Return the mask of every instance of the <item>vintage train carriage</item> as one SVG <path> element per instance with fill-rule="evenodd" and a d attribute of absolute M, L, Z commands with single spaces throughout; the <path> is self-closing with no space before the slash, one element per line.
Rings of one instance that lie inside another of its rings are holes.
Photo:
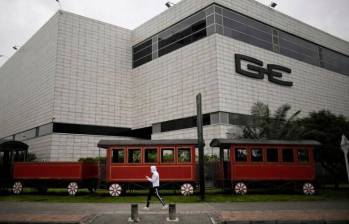
<path fill-rule="evenodd" d="M 46 191 L 49 187 L 58 188 L 66 187 L 69 195 L 75 195 L 78 191 L 79 188 L 87 188 L 91 191 L 94 191 L 97 187 L 99 179 L 99 167 L 98 163 L 72 162 L 18 162 L 14 164 L 13 175 L 13 193 L 18 194 L 23 190 L 23 187 L 31 187 L 36 188 L 40 191 Z"/>
<path fill-rule="evenodd" d="M 303 192 L 308 195 L 315 194 L 315 189 L 314 185 L 315 179 L 315 165 L 313 149 L 321 143 L 309 140 L 295 141 L 267 140 L 235 139 L 213 139 L 210 144 L 211 147 L 220 147 L 220 162 L 217 175 L 218 183 L 225 188 L 233 188 L 236 194 L 246 194 L 248 186 L 253 186 L 264 183 L 275 184 L 284 183 L 290 183 L 302 186 Z"/>
<path fill-rule="evenodd" d="M 196 179 L 195 150 L 197 144 L 197 140 L 188 139 L 186 140 L 179 140 L 102 140 L 98 143 L 98 147 L 107 149 L 106 172 L 106 181 L 109 188 L 110 195 L 117 196 L 129 189 L 150 184 L 145 177 L 146 175 L 150 176 L 150 165 L 156 165 L 160 175 L 161 187 L 180 187 L 182 195 L 187 195 L 192 194 L 194 190 Z"/>
<path fill-rule="evenodd" d="M 28 151 L 28 145 L 22 142 L 13 140 L 0 140 L 0 188 L 7 188 L 12 186 L 13 182 L 13 170 L 14 162 L 22 162 L 26 160 Z"/>

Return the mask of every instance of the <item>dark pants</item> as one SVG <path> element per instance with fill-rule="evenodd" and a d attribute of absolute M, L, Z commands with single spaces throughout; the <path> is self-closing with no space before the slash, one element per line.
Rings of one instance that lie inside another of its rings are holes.
<path fill-rule="evenodd" d="M 165 205 L 165 203 L 161 197 L 160 198 L 158 187 L 151 187 L 149 188 L 149 192 L 148 194 L 146 207 L 149 207 L 150 201 L 153 194 L 155 193 L 155 195 L 159 200 L 164 207 Z"/>

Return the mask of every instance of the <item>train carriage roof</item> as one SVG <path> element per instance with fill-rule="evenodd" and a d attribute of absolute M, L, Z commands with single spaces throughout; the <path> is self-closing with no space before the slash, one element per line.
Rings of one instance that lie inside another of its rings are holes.
<path fill-rule="evenodd" d="M 97 145 L 97 146 L 101 148 L 105 148 L 105 149 L 111 146 L 146 146 L 165 145 L 193 145 L 197 146 L 198 144 L 198 140 L 196 139 L 171 139 L 169 140 L 100 140 Z"/>
<path fill-rule="evenodd" d="M 29 146 L 26 144 L 22 142 L 13 140 L 0 140 L 0 151 L 22 151 L 27 150 Z"/>
<path fill-rule="evenodd" d="M 275 140 L 255 139 L 212 139 L 211 143 L 210 144 L 211 147 L 228 147 L 233 144 L 255 144 L 274 145 L 305 145 L 320 146 L 321 144 L 320 142 L 312 140 L 298 140 L 294 141 L 284 140 Z"/>

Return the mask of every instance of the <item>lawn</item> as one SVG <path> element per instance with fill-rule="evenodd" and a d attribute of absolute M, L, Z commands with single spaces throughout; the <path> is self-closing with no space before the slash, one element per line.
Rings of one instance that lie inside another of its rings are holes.
<path fill-rule="evenodd" d="M 10 193 L 2 192 L 0 195 L 0 201 L 17 201 L 24 202 L 22 201 L 41 202 L 55 202 L 82 203 L 86 202 L 95 203 L 140 203 L 145 202 L 147 191 L 138 191 L 130 192 L 125 196 L 115 197 L 111 197 L 106 190 L 99 190 L 95 193 L 91 194 L 86 190 L 80 190 L 76 196 L 68 196 L 65 189 L 51 189 L 45 194 L 40 194 L 35 191 L 27 188 L 21 195 L 14 195 Z M 349 200 L 349 189 L 347 188 L 336 190 L 330 188 L 326 188 L 321 190 L 318 194 L 311 196 L 302 195 L 302 194 L 294 192 L 289 193 L 281 192 L 271 194 L 271 192 L 251 192 L 248 194 L 243 196 L 224 193 L 217 189 L 207 191 L 205 198 L 205 202 L 255 202 L 278 201 L 315 201 L 338 200 Z M 161 190 L 162 197 L 166 200 L 167 203 L 192 203 L 201 202 L 198 194 L 190 196 L 181 196 L 178 192 Z"/>

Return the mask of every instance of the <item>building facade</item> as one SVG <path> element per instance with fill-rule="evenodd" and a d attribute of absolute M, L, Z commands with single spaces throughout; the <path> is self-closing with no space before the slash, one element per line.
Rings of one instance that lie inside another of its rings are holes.
<path fill-rule="evenodd" d="M 324 109 L 349 117 L 349 43 L 301 22 L 252 0 L 235 1 L 231 0 L 184 0 L 133 30 L 129 30 L 63 11 L 56 14 L 9 60 L 0 69 L 0 127 L 0 138 L 13 138 L 27 142 L 33 152 L 42 160 L 76 160 L 81 157 L 98 156 L 97 142 L 101 139 L 121 139 L 144 138 L 161 139 L 196 138 L 195 117 L 196 111 L 195 96 L 202 93 L 204 120 L 204 137 L 207 145 L 212 138 L 225 138 L 228 131 L 236 131 L 248 120 L 251 106 L 258 101 L 268 104 L 272 110 L 285 103 L 291 104 L 293 110 L 301 110 L 304 117 L 309 112 Z"/>

